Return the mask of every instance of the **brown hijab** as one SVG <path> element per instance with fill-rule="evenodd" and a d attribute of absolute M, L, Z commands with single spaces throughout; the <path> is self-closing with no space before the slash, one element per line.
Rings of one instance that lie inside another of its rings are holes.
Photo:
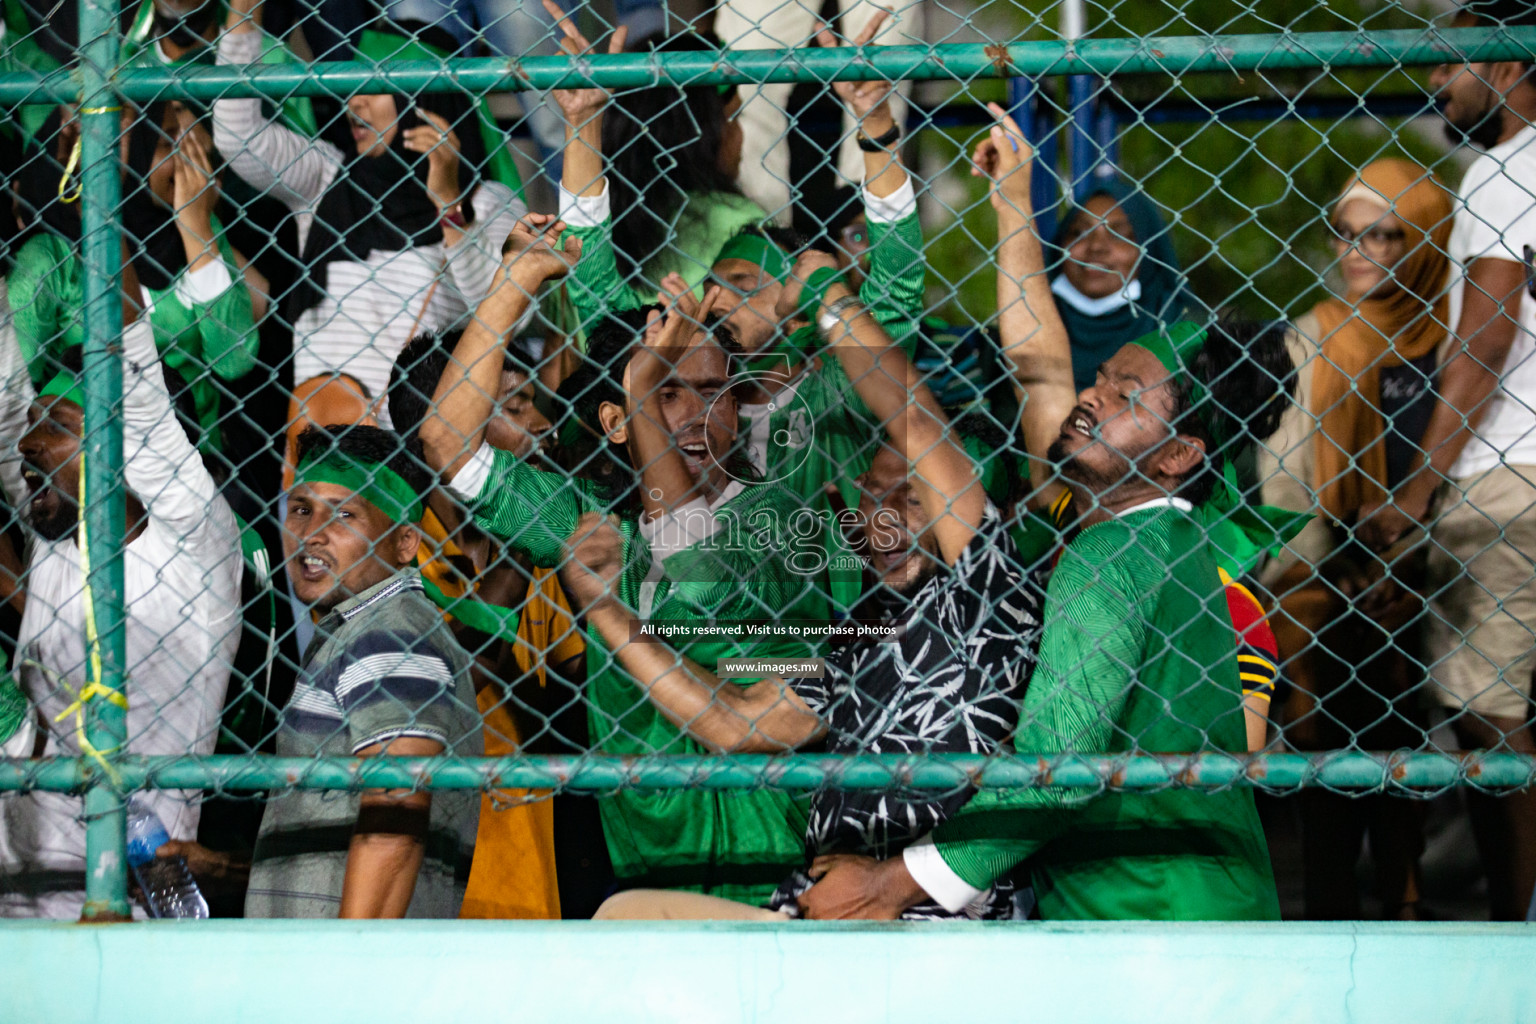
<path fill-rule="evenodd" d="M 1321 358 L 1313 360 L 1311 412 L 1317 419 L 1314 491 L 1322 508 L 1335 520 L 1349 521 L 1362 506 L 1387 496 L 1386 425 L 1380 406 L 1380 369 L 1419 359 L 1436 348 L 1448 333 L 1446 284 L 1450 265 L 1446 250 L 1452 224 L 1452 197 L 1433 173 L 1408 160 L 1384 159 L 1369 164 L 1343 191 L 1334 209 L 1355 198 L 1371 201 L 1400 219 L 1405 236 L 1405 254 L 1381 288 L 1367 296 L 1351 293 L 1343 300 L 1330 298 L 1314 308 L 1322 341 Z"/>

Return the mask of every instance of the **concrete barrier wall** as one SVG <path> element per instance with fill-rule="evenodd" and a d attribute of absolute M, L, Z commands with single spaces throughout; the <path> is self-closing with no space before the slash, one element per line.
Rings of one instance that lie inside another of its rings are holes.
<path fill-rule="evenodd" d="M 1257 1022 L 1536 1022 L 1536 925 L 1231 924 L 769 925 L 512 922 L 209 922 L 93 926 L 28 922 L 0 925 L 0 1023 L 13 1024 L 368 1022 L 624 1022 L 837 1022 L 1154 1022 L 1246 1024 Z"/>

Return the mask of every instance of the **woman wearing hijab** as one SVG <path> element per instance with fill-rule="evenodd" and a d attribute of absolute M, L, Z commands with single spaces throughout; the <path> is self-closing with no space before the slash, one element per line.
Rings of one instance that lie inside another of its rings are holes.
<path fill-rule="evenodd" d="M 220 199 L 216 154 L 207 127 L 194 108 L 184 103 L 160 101 L 126 115 L 126 167 L 121 208 L 128 255 L 135 269 L 158 350 L 189 395 L 202 450 L 221 451 L 222 396 L 255 366 L 258 341 L 254 323 L 266 306 L 262 281 L 243 272 L 247 260 L 230 245 L 216 210 Z M 78 140 L 78 125 L 59 108 L 49 115 L 40 137 L 54 143 L 55 153 L 34 152 L 17 174 L 18 215 L 31 234 L 16 252 L 9 286 L 18 338 L 35 386 L 52 377 L 65 350 L 84 343 L 84 276 L 77 252 L 81 230 L 78 199 L 79 179 L 67 169 Z"/>
<path fill-rule="evenodd" d="M 1447 336 L 1447 245 L 1452 223 L 1452 196 L 1431 172 L 1407 160 L 1383 159 L 1366 166 L 1342 191 L 1327 224 L 1343 282 L 1342 296 L 1325 300 L 1297 322 L 1290 344 L 1298 372 L 1297 401 L 1261 462 L 1265 501 L 1320 514 L 1265 571 L 1265 582 L 1281 603 L 1273 623 L 1293 689 L 1284 709 L 1285 738 L 1301 750 L 1412 748 L 1423 743 L 1424 727 L 1415 710 L 1417 682 L 1423 678 L 1417 624 L 1422 561 L 1408 554 L 1417 538 L 1377 557 L 1350 535 L 1362 507 L 1385 498 L 1405 475 L 1434 403 L 1435 351 Z M 1316 919 L 1358 919 L 1361 907 L 1353 870 L 1367 829 L 1384 916 L 1416 919 L 1422 834 L 1418 802 L 1382 795 L 1354 798 L 1313 789 L 1302 794 L 1307 916 Z"/>
<path fill-rule="evenodd" d="M 526 208 L 512 187 L 492 179 L 506 159 L 504 140 L 473 99 L 461 93 L 428 93 L 406 103 L 389 94 L 352 96 L 346 107 L 347 138 L 333 142 L 306 138 L 266 118 L 259 99 L 219 99 L 214 106 L 215 140 L 237 174 L 256 189 L 276 196 L 296 214 L 302 256 L 300 281 L 284 299 L 281 313 L 293 329 L 295 398 L 289 424 L 343 422 L 329 412 L 331 406 L 374 402 L 385 394 L 395 357 L 412 337 L 427 331 L 442 333 L 464 321 L 489 289 L 507 235 Z M 450 37 L 425 25 L 383 23 L 362 33 L 357 58 L 373 62 L 439 59 L 454 48 Z M 251 0 L 233 0 L 217 54 L 220 65 L 250 64 L 259 60 L 262 42 Z"/>
<path fill-rule="evenodd" d="M 1055 242 L 1059 264 L 1052 279 L 1052 291 L 1070 339 L 1075 387 L 1080 391 L 1092 385 L 1099 366 L 1125 345 L 1155 329 L 1180 320 L 1193 310 L 1191 300 L 1184 288 L 1169 232 L 1151 199 L 1138 186 L 1116 177 L 1092 184 L 1090 192 L 1064 216 Z"/>

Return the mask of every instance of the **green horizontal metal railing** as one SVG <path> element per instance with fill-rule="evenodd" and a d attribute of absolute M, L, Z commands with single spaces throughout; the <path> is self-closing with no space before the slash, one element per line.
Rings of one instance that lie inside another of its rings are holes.
<path fill-rule="evenodd" d="M 286 97 L 434 91 L 513 91 L 594 85 L 612 88 L 642 87 L 667 82 L 694 85 L 855 80 L 952 80 L 1088 73 L 1104 75 L 1153 74 L 1315 68 L 1419 66 L 1466 60 L 1482 61 L 1536 58 L 1536 26 L 1502 29 L 1395 30 L 1376 33 L 1354 32 L 1284 33 L 1271 36 L 1192 36 L 916 46 L 851 47 L 738 51 L 711 50 L 570 57 L 468 58 L 443 61 L 324 62 L 309 66 L 195 66 L 121 71 L 111 79 L 118 94 L 134 102 L 159 98 Z M 0 103 L 65 102 L 80 98 L 81 82 L 63 71 L 44 77 L 26 73 L 0 74 Z"/>
<path fill-rule="evenodd" d="M 227 756 L 122 757 L 113 763 L 124 788 L 214 788 L 226 790 L 414 788 L 453 789 L 507 788 L 607 792 L 622 788 L 736 790 L 770 788 L 803 791 L 826 787 L 845 790 L 898 789 L 920 790 L 1053 788 L 1151 790 L 1177 786 L 1211 788 L 1260 785 L 1277 791 L 1319 785 L 1348 790 L 1435 790 L 1474 780 L 1482 789 L 1511 789 L 1536 783 L 1536 759 L 1511 753 L 1469 754 L 1280 753 L 1245 757 L 1213 753 L 1194 755 L 1075 756 L 1048 761 L 1027 757 L 868 755 L 850 758 L 834 755 L 649 756 L 630 759 L 606 756 L 448 759 L 442 758 L 298 758 Z M 81 791 L 96 780 L 76 760 L 63 758 L 39 762 L 0 761 L 0 790 Z"/>

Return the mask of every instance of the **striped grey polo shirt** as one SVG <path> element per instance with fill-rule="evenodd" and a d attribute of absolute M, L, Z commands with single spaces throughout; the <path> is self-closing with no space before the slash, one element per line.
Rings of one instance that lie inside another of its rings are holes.
<path fill-rule="evenodd" d="M 424 594 L 419 573 L 412 567 L 337 606 L 320 623 L 304 656 L 294 694 L 283 712 L 277 737 L 277 754 L 284 757 L 351 756 L 364 748 L 400 737 L 435 739 L 460 757 L 483 754 L 482 728 L 470 672 L 470 657 L 457 643 L 439 611 Z M 339 910 L 348 850 L 360 803 L 359 794 L 333 791 L 296 790 L 272 795 L 266 807 L 256 845 L 245 910 L 247 917 L 335 918 Z M 449 790 L 433 792 L 425 854 L 408 913 L 408 917 L 457 918 L 477 828 L 480 796 L 477 791 Z"/>

